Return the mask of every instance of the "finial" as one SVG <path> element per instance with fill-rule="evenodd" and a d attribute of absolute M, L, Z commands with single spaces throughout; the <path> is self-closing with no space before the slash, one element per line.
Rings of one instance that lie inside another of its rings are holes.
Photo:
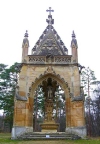
<path fill-rule="evenodd" d="M 71 46 L 72 48 L 73 42 L 75 46 L 78 47 L 77 43 L 76 36 L 74 32 L 74 31 L 73 29 L 72 36 Z"/>
<path fill-rule="evenodd" d="M 52 19 L 51 11 L 52 12 L 53 12 L 55 11 L 51 9 L 51 7 L 48 8 L 50 9 L 45 11 L 48 12 L 49 12 L 48 19 L 46 19 L 46 22 L 50 25 L 54 24 L 54 19 Z"/>
<path fill-rule="evenodd" d="M 28 37 L 28 33 L 27 29 L 24 35 L 23 42 L 24 46 L 27 42 L 29 48 L 29 42 Z"/>
<path fill-rule="evenodd" d="M 72 35 L 72 39 L 75 38 L 76 38 L 76 36 L 74 32 L 74 31 L 73 29 Z"/>
<path fill-rule="evenodd" d="M 28 37 L 28 31 L 26 30 L 24 37 Z"/>
<path fill-rule="evenodd" d="M 55 11 L 51 9 L 51 7 L 48 8 L 50 9 L 45 11 L 49 12 L 49 16 L 50 15 L 52 14 L 50 13 Z"/>

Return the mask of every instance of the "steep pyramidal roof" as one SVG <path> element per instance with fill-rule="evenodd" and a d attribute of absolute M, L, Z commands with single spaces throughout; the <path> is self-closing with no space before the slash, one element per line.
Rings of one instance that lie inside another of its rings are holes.
<path fill-rule="evenodd" d="M 46 20 L 48 24 L 48 25 L 44 31 L 43 32 L 39 39 L 35 45 L 32 50 L 32 54 L 35 55 L 66 55 L 68 54 L 68 50 L 65 46 L 59 35 L 58 35 L 56 31 L 52 25 L 54 24 L 54 19 L 52 19 L 51 11 L 52 12 L 54 11 L 50 9 L 52 8 L 50 6 L 49 10 L 46 11 L 49 12 L 48 19 Z"/>

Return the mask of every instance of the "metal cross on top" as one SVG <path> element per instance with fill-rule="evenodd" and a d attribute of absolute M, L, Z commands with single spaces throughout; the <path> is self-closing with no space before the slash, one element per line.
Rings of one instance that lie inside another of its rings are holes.
<path fill-rule="evenodd" d="M 51 9 L 51 7 L 48 8 L 50 9 L 45 11 L 49 12 L 49 16 L 50 15 L 52 14 L 50 13 L 55 11 Z"/>

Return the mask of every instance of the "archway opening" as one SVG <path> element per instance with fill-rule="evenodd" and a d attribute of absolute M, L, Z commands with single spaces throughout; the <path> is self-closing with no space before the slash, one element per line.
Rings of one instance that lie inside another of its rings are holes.
<path fill-rule="evenodd" d="M 45 79 L 38 85 L 38 86 L 35 91 L 34 97 L 33 112 L 33 130 L 36 132 L 41 131 L 47 127 L 49 127 L 49 129 L 53 129 L 55 127 L 58 132 L 65 132 L 66 124 L 66 109 L 65 104 L 66 98 L 65 100 L 65 95 L 64 91 L 61 86 L 56 80 L 49 77 Z"/>

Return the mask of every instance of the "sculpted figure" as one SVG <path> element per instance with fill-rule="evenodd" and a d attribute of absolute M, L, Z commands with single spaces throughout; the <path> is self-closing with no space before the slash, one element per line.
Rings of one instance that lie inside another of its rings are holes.
<path fill-rule="evenodd" d="M 50 100 L 53 96 L 53 90 L 51 86 L 48 86 L 48 97 Z"/>

